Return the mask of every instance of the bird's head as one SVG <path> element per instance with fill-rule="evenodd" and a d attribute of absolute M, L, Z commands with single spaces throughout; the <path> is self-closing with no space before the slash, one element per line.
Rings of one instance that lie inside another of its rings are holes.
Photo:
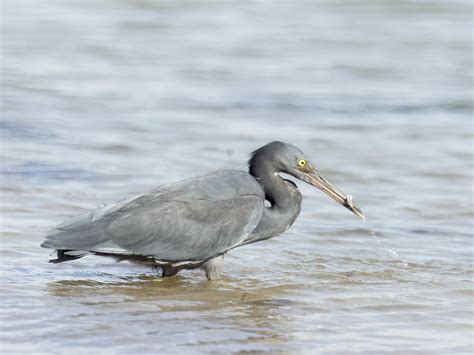
<path fill-rule="evenodd" d="M 311 185 L 316 187 L 325 193 L 337 202 L 348 209 L 355 214 L 365 220 L 365 217 L 358 205 L 353 201 L 351 195 L 347 195 L 341 191 L 326 179 L 322 177 L 314 165 L 301 150 L 291 144 L 275 141 L 264 146 L 254 152 L 250 161 L 250 172 L 255 175 L 251 170 L 257 170 L 261 167 L 268 166 L 269 163 L 273 171 L 278 172 L 286 173 Z"/>

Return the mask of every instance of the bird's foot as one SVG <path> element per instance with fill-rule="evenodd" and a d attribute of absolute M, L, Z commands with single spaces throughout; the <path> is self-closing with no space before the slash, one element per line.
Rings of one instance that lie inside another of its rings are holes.
<path fill-rule="evenodd" d="M 180 268 L 170 266 L 166 265 L 162 265 L 164 266 L 161 266 L 162 270 L 162 277 L 168 277 L 176 275 L 180 270 Z"/>

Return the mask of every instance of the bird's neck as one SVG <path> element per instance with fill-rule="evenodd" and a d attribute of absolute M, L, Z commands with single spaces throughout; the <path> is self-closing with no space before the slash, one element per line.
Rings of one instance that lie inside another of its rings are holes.
<path fill-rule="evenodd" d="M 293 224 L 300 212 L 302 199 L 301 194 L 296 186 L 291 182 L 280 177 L 277 171 L 273 171 L 269 169 L 263 169 L 260 171 L 251 171 L 251 173 L 263 187 L 265 194 L 265 198 L 270 202 L 271 206 L 265 208 L 262 219 L 252 234 L 250 242 L 267 239 L 278 235 L 284 232 Z"/>

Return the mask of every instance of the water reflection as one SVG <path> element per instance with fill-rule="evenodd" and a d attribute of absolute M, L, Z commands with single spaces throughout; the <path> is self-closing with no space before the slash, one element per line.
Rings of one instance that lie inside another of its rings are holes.
<path fill-rule="evenodd" d="M 285 316 L 286 311 L 299 307 L 303 304 L 290 296 L 303 286 L 294 284 L 266 285 L 260 280 L 248 280 L 243 284 L 227 278 L 214 282 L 209 282 L 200 275 L 191 275 L 200 277 L 179 276 L 167 278 L 158 278 L 148 275 L 142 275 L 131 279 L 109 282 L 94 280 L 63 280 L 47 283 L 46 292 L 51 296 L 62 299 L 76 309 L 69 316 L 78 319 L 90 313 L 99 318 L 113 314 L 120 315 L 121 319 L 141 319 L 151 325 L 159 323 L 159 330 L 150 330 L 146 333 L 150 335 L 182 333 L 182 322 L 186 322 L 186 328 L 191 329 L 203 319 L 207 322 L 215 322 L 212 329 L 218 324 L 220 329 L 235 329 L 226 336 L 235 339 L 236 331 L 249 333 L 243 337 L 260 338 L 263 343 L 282 342 L 292 325 Z M 217 342 L 215 336 L 206 335 L 203 341 Z"/>
<path fill-rule="evenodd" d="M 84 279 L 74 280 L 69 279 L 50 282 L 47 285 L 46 290 L 50 295 L 58 297 L 75 297 L 82 298 L 102 296 L 106 304 L 107 296 L 131 297 L 136 301 L 156 301 L 161 305 L 175 303 L 180 304 L 201 304 L 205 308 L 211 308 L 218 304 L 240 304 L 260 306 L 266 306 L 288 305 L 292 302 L 283 297 L 288 291 L 295 292 L 301 285 L 290 284 L 273 286 L 267 285 L 259 279 L 246 280 L 245 284 L 238 283 L 233 279 L 226 278 L 213 282 L 209 282 L 200 274 L 198 275 L 178 275 L 174 277 L 164 278 L 147 275 L 138 276 L 119 281 L 108 282 Z"/>

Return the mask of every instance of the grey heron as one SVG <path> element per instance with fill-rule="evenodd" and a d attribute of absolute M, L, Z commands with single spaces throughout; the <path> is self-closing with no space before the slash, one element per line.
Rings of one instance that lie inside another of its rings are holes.
<path fill-rule="evenodd" d="M 209 280 L 221 278 L 224 255 L 231 249 L 251 243 L 262 241 L 282 234 L 294 223 L 301 210 L 302 195 L 294 183 L 282 177 L 279 173 L 286 173 L 318 188 L 359 217 L 365 217 L 350 195 L 346 195 L 322 176 L 302 151 L 290 144 L 274 141 L 253 152 L 249 161 L 249 172 L 234 170 L 222 170 L 168 185 L 161 186 L 141 194 L 69 219 L 48 232 L 42 247 L 54 249 L 50 262 L 56 263 L 76 259 L 89 254 L 93 254 L 151 264 L 160 267 L 163 276 L 171 276 L 183 269 L 203 268 Z"/>

